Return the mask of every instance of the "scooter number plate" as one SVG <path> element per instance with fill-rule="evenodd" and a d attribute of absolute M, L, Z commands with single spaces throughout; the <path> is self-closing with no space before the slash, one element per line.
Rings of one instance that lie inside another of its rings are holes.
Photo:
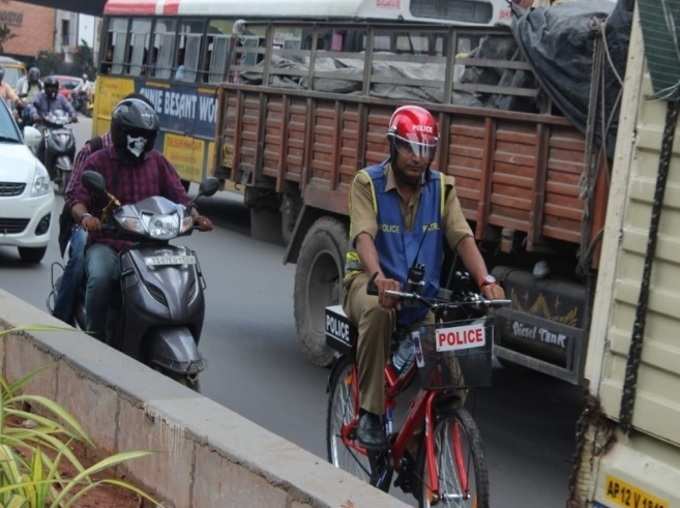
<path fill-rule="evenodd" d="M 161 266 L 184 265 L 196 265 L 196 260 L 195 256 L 191 255 L 175 255 L 173 256 L 155 256 L 146 258 L 146 262 L 148 266 Z"/>

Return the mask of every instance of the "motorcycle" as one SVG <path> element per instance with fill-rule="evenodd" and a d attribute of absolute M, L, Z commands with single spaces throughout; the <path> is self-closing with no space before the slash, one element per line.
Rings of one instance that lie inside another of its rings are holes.
<path fill-rule="evenodd" d="M 41 158 L 52 180 L 57 183 L 56 193 L 64 194 L 70 180 L 75 154 L 75 136 L 72 130 L 66 126 L 72 122 L 71 117 L 64 111 L 59 109 L 49 113 L 41 119 L 43 139 Z"/>
<path fill-rule="evenodd" d="M 75 91 L 71 93 L 70 99 L 73 106 L 75 110 L 87 116 L 91 116 L 91 103 L 90 98 L 88 92 L 84 91 Z"/>
<path fill-rule="evenodd" d="M 107 344 L 195 390 L 199 390 L 199 374 L 205 367 L 205 362 L 197 349 L 203 325 L 205 309 L 204 293 L 206 284 L 196 253 L 188 247 L 171 245 L 170 240 L 192 234 L 194 226 L 190 212 L 194 201 L 187 208 L 160 196 L 147 198 L 135 204 L 121 205 L 117 199 L 106 191 L 104 179 L 98 172 L 86 171 L 82 177 L 82 182 L 91 193 L 106 196 L 110 200 L 102 214 L 103 229 L 115 234 L 116 238 L 134 241 L 132 248 L 119 254 L 121 273 L 118 294 L 114 296 L 107 321 Z M 87 330 L 83 289 L 75 305 L 75 320 L 80 329 Z M 209 178 L 201 183 L 197 197 L 214 195 L 220 185 L 216 178 Z M 51 301 L 56 293 L 60 280 L 55 281 L 53 273 Z"/>

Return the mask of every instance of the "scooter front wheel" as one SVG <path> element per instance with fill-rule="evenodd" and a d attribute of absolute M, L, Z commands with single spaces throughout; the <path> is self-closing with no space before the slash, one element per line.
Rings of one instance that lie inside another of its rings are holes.
<path fill-rule="evenodd" d="M 67 188 L 69 184 L 71 176 L 71 171 L 61 171 L 57 178 L 57 184 L 56 193 L 61 195 L 65 194 Z"/>
<path fill-rule="evenodd" d="M 164 374 L 170 378 L 192 390 L 201 394 L 200 379 L 198 375 L 191 376 L 189 375 L 181 375 L 174 373 L 160 371 Z"/>

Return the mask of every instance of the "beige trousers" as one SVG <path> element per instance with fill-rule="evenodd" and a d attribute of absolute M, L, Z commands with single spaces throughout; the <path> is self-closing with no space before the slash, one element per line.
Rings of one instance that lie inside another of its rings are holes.
<path fill-rule="evenodd" d="M 361 273 L 354 278 L 346 290 L 343 308 L 346 314 L 358 329 L 356 360 L 359 381 L 360 401 L 361 408 L 375 414 L 385 414 L 385 391 L 384 368 L 390 353 L 391 337 L 396 325 L 396 311 L 383 309 L 379 303 L 377 296 L 371 296 L 367 294 L 367 286 L 370 279 L 369 274 Z M 463 405 L 467 392 L 463 388 L 456 390 L 457 405 Z M 459 386 L 463 385 L 462 372 L 456 359 L 452 357 L 453 367 L 458 373 L 460 380 Z M 430 312 L 423 323 L 434 324 L 434 318 Z"/>

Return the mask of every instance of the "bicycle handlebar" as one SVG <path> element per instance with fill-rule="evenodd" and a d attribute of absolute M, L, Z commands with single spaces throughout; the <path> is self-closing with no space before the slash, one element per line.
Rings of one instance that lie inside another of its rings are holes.
<path fill-rule="evenodd" d="M 386 290 L 385 293 L 390 296 L 411 300 L 420 301 L 426 304 L 457 306 L 473 306 L 484 305 L 490 307 L 501 307 L 511 305 L 512 301 L 508 299 L 497 299 L 489 300 L 481 297 L 477 300 L 469 301 L 454 302 L 435 298 L 428 298 L 418 294 L 400 291 L 390 290 Z"/>
<path fill-rule="evenodd" d="M 492 308 L 496 308 L 511 305 L 512 301 L 508 299 L 499 299 L 489 300 L 480 296 L 477 300 L 470 301 L 454 302 L 437 298 L 433 298 L 425 297 L 417 293 L 394 290 L 386 290 L 385 293 L 390 296 L 402 299 L 417 301 L 431 309 L 434 307 L 441 307 L 486 306 Z M 375 275 L 369 282 L 367 289 L 367 294 L 373 296 L 378 296 L 379 293 L 374 281 Z"/>

